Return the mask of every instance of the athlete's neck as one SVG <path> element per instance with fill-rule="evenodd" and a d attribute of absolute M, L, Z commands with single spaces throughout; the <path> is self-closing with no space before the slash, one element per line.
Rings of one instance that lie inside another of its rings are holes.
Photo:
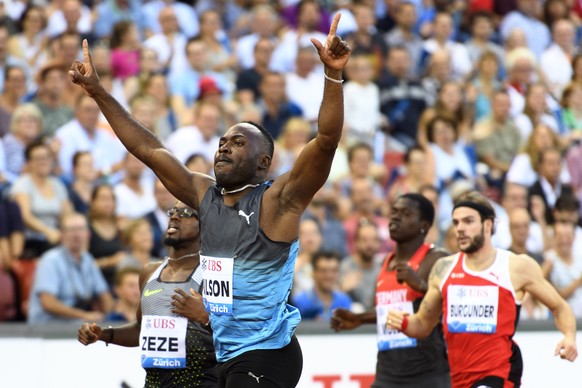
<path fill-rule="evenodd" d="M 413 239 L 406 241 L 402 241 L 397 243 L 394 251 L 394 259 L 397 261 L 408 262 L 412 257 L 417 250 L 421 247 L 424 242 L 424 235 L 420 235 Z"/>
<path fill-rule="evenodd" d="M 471 270 L 479 271 L 487 269 L 491 265 L 495 259 L 497 250 L 492 246 L 490 242 L 485 242 L 484 246 L 476 252 L 472 253 L 464 253 L 466 259 L 466 263 Z"/>

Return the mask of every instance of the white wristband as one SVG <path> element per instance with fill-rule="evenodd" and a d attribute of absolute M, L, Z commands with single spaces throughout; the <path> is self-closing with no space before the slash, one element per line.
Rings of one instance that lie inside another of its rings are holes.
<path fill-rule="evenodd" d="M 335 79 L 331 77 L 324 73 L 324 78 L 334 83 L 341 84 L 345 81 L 342 79 Z"/>

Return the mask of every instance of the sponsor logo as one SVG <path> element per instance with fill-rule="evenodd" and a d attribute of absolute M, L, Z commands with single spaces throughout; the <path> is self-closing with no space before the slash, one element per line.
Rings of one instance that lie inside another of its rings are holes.
<path fill-rule="evenodd" d="M 238 215 L 244 217 L 246 220 L 248 225 L 249 223 L 250 225 L 250 218 L 254 213 L 255 212 L 251 212 L 248 216 L 243 210 L 239 210 L 239 211 Z"/>
<path fill-rule="evenodd" d="M 163 289 L 151 290 L 148 289 L 144 290 L 144 297 L 150 297 L 148 296 L 154 295 L 158 293 L 163 291 Z"/>

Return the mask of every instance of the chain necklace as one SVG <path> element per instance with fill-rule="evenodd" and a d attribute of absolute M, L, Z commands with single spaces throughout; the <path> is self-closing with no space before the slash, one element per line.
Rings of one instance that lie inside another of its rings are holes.
<path fill-rule="evenodd" d="M 193 257 L 199 255 L 200 252 L 196 252 L 196 253 L 187 254 L 177 258 L 173 258 L 168 256 L 165 257 L 170 261 L 178 261 L 188 257 Z"/>
<path fill-rule="evenodd" d="M 227 191 L 223 188 L 221 188 L 221 191 L 220 191 L 222 195 L 231 194 L 235 193 L 240 192 L 248 188 L 253 188 L 258 186 L 261 184 L 248 184 L 240 188 L 228 191 Z"/>

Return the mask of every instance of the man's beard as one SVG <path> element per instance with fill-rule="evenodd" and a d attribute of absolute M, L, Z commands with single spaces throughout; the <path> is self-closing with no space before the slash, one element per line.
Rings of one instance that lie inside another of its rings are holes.
<path fill-rule="evenodd" d="M 171 237 L 165 237 L 164 240 L 164 245 L 168 247 L 176 248 L 180 246 L 181 243 L 185 240 Z"/>
<path fill-rule="evenodd" d="M 484 245 L 484 231 L 482 227 L 482 233 L 478 235 L 471 239 L 471 241 L 468 247 L 464 249 L 460 249 L 461 251 L 465 253 L 472 254 L 480 250 Z"/>

